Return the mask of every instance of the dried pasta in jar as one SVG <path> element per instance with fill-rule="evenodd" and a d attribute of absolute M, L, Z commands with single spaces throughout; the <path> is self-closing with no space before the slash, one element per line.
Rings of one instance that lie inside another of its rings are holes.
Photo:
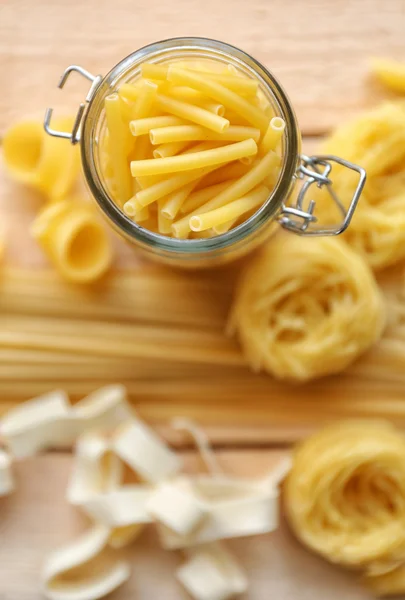
<path fill-rule="evenodd" d="M 76 182 L 80 169 L 80 156 L 78 146 L 66 143 L 66 140 L 56 138 L 46 134 L 41 123 L 34 121 L 25 121 L 14 124 L 6 133 L 3 142 L 3 153 L 5 165 L 9 173 L 15 180 L 32 187 L 45 194 L 48 200 L 55 201 L 62 199 L 70 192 Z M 74 119 L 70 117 L 63 117 L 55 120 L 55 128 L 68 133 L 72 130 Z"/>
<path fill-rule="evenodd" d="M 111 265 L 112 259 L 111 243 L 104 228 L 98 219 L 97 214 L 91 206 L 79 199 L 74 198 L 46 207 L 37 217 L 32 225 L 31 232 L 34 237 L 63 277 L 71 281 L 83 283 L 91 282 L 101 277 Z"/>
<path fill-rule="evenodd" d="M 259 82 L 212 60 L 194 60 L 190 58 L 160 64 L 144 63 L 141 67 L 141 76 L 132 83 L 122 84 L 116 92 L 106 97 L 105 102 L 107 144 L 103 143 L 102 173 L 107 182 L 110 194 L 126 215 L 143 227 L 163 235 L 180 239 L 212 237 L 228 231 L 244 221 L 263 205 L 270 196 L 278 180 L 285 123 L 281 116 L 274 116 L 272 107 L 259 88 Z M 218 173 L 217 184 L 224 184 L 216 193 L 204 195 L 216 173 Z M 246 167 L 237 173 L 234 167 Z M 200 194 L 193 194 L 197 187 Z"/>
<path fill-rule="evenodd" d="M 276 377 L 304 381 L 341 371 L 379 339 L 385 325 L 385 314 L 383 300 L 373 275 L 365 261 L 344 242 L 335 238 L 320 238 L 306 239 L 280 234 L 271 240 L 261 253 L 252 258 L 242 275 L 230 316 L 229 329 L 237 334 L 246 358 L 255 371 L 265 370 Z"/>
<path fill-rule="evenodd" d="M 385 103 L 336 130 L 325 143 L 321 151 L 326 154 L 338 154 L 345 159 L 356 162 L 364 167 L 367 173 L 367 180 L 359 203 L 350 226 L 344 235 L 346 241 L 364 256 L 373 269 L 378 270 L 397 263 L 405 257 L 405 101 Z M 343 168 L 336 167 L 331 175 L 335 191 L 345 206 L 349 204 L 356 181 L 356 175 Z M 317 204 L 317 214 L 321 215 L 322 221 L 328 223 L 337 217 L 336 209 L 331 202 L 326 202 L 324 197 Z"/>
<path fill-rule="evenodd" d="M 300 445 L 295 452 L 292 468 L 286 480 L 284 491 L 284 501 L 287 517 L 291 527 L 301 542 L 330 561 L 351 568 L 361 569 L 365 581 L 377 595 L 405 594 L 405 437 L 388 422 L 380 421 L 354 420 L 336 423 L 315 434 Z"/>

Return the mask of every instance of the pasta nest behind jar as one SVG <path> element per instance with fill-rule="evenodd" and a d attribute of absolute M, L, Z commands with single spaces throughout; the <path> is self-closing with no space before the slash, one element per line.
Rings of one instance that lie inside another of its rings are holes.
<path fill-rule="evenodd" d="M 367 180 L 357 208 L 351 223 L 344 236 L 347 242 L 364 256 L 374 270 L 381 269 L 398 262 L 405 257 L 405 101 L 385 103 L 337 129 L 326 141 L 321 148 L 321 153 L 337 155 L 362 166 L 367 171 Z M 343 167 L 334 166 L 331 176 L 334 190 L 343 204 L 348 207 L 358 180 L 358 174 Z M 317 215 L 324 224 L 334 223 L 342 217 L 324 189 L 317 192 L 320 196 L 317 202 Z"/>
<path fill-rule="evenodd" d="M 246 356 L 252 368 L 257 371 L 264 369 L 278 378 L 306 380 L 342 370 L 380 337 L 385 323 L 385 313 L 382 297 L 371 271 L 363 259 L 342 241 L 332 238 L 307 239 L 280 234 L 271 240 L 262 252 L 252 259 L 242 276 L 230 318 L 230 329 L 237 333 Z"/>
<path fill-rule="evenodd" d="M 332 562 L 349 567 L 365 569 L 366 582 L 378 593 L 385 594 L 405 592 L 405 437 L 387 422 L 354 420 L 336 424 L 325 429 L 309 438 L 296 450 L 292 468 L 286 482 L 284 497 L 287 517 L 294 532 L 303 543 Z"/>

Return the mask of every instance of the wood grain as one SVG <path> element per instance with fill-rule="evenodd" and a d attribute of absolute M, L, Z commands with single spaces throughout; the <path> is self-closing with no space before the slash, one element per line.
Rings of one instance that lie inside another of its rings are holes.
<path fill-rule="evenodd" d="M 385 94 L 367 78 L 368 61 L 371 56 L 387 56 L 405 59 L 404 35 L 405 25 L 404 0 L 391 0 L 384 2 L 377 0 L 309 0 L 304 2 L 300 0 L 231 0 L 220 2 L 216 0 L 179 0 L 163 3 L 159 0 L 116 0 L 112 3 L 105 0 L 72 0 L 68 3 L 63 0 L 3 0 L 0 6 L 0 86 L 3 91 L 0 100 L 0 133 L 13 121 L 29 114 L 42 116 L 46 106 L 55 106 L 60 111 L 72 112 L 82 97 L 87 84 L 71 80 L 62 94 L 54 89 L 61 73 L 69 64 L 79 64 L 93 72 L 104 74 L 121 59 L 141 46 L 163 38 L 182 36 L 204 36 L 223 40 L 240 47 L 260 60 L 281 80 L 295 107 L 304 134 L 324 133 L 343 119 L 376 102 Z"/>
<path fill-rule="evenodd" d="M 40 591 L 40 569 L 44 559 L 49 552 L 75 538 L 87 526 L 83 517 L 65 501 L 64 492 L 68 479 L 71 459 L 68 454 L 46 454 L 17 465 L 18 488 L 15 494 L 0 500 L 0 600 L 40 600 L 43 596 Z M 277 533 L 229 542 L 229 547 L 246 570 L 250 585 L 246 600 L 266 600 L 270 597 L 285 600 L 339 600 L 346 598 L 352 600 L 371 600 L 371 596 L 362 588 L 353 575 L 341 571 L 309 553 L 294 540 L 283 521 Z M 174 572 L 181 560 L 180 553 L 161 551 L 154 531 L 150 529 L 127 551 L 133 570 L 130 581 L 110 598 L 116 600 L 163 598 L 167 600 L 179 600 L 188 597 L 175 581 Z M 254 476 L 266 473 L 284 454 L 279 451 L 225 451 L 218 454 L 223 468 L 228 472 L 244 476 Z M 184 454 L 187 470 L 193 471 L 201 466 L 193 453 Z"/>

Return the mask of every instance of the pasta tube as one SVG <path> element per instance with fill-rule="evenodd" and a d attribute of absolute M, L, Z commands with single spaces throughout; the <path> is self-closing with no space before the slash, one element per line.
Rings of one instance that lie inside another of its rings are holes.
<path fill-rule="evenodd" d="M 200 126 L 184 125 L 165 126 L 158 128 L 152 128 L 150 131 L 150 139 L 152 144 L 157 144 L 178 142 L 187 141 L 207 140 L 228 141 L 243 141 L 251 138 L 257 143 L 260 137 L 260 130 L 251 127 L 235 126 L 228 127 L 223 133 L 215 133 Z"/>
<path fill-rule="evenodd" d="M 42 123 L 31 121 L 17 123 L 6 132 L 3 141 L 3 150 L 4 162 L 7 170 L 14 179 L 22 183 L 30 186 L 45 194 L 48 200 L 55 201 L 62 199 L 68 194 L 75 184 L 80 170 L 80 157 L 78 147 L 70 144 L 65 140 L 50 136 L 44 131 Z M 54 125 L 55 129 L 71 133 L 74 121 L 71 117 L 55 118 Z"/>
<path fill-rule="evenodd" d="M 35 220 L 31 229 L 32 234 L 63 277 L 71 281 L 83 283 L 91 282 L 101 277 L 111 265 L 112 259 L 112 251 L 109 239 L 105 230 L 99 222 L 93 209 L 85 203 L 71 199 L 46 208 Z"/>
<path fill-rule="evenodd" d="M 267 187 L 259 185 L 258 189 L 249 194 L 224 206 L 202 214 L 190 218 L 190 227 L 192 231 L 202 231 L 213 228 L 223 224 L 237 219 L 247 212 L 255 208 L 264 202 L 269 195 L 269 191 Z"/>
<path fill-rule="evenodd" d="M 232 161 L 247 156 L 251 156 L 257 154 L 257 146 L 253 139 L 249 139 L 244 141 L 228 145 L 222 147 L 190 154 L 171 157 L 165 159 L 141 160 L 131 162 L 131 172 L 134 177 L 149 175 L 157 175 L 197 169 Z"/>

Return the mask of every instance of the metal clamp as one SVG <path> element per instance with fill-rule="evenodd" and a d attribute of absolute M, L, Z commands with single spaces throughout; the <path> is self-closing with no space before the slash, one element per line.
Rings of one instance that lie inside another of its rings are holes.
<path fill-rule="evenodd" d="M 316 156 L 301 155 L 301 163 L 298 168 L 298 178 L 305 180 L 299 192 L 295 205 L 289 206 L 283 205 L 279 221 L 283 227 L 300 235 L 322 236 L 331 235 L 338 235 L 344 232 L 349 225 L 364 187 L 366 176 L 365 170 L 361 167 L 338 157 L 332 155 Z M 311 198 L 306 209 L 304 206 L 304 201 L 309 189 L 314 183 L 319 189 L 325 186 L 334 202 L 342 215 L 343 219 L 340 224 L 331 226 L 316 226 L 317 218 L 314 212 L 317 203 Z M 359 180 L 348 208 L 346 208 L 333 190 L 333 182 L 329 176 L 333 167 L 333 162 L 359 173 Z"/>
<path fill-rule="evenodd" d="M 92 82 L 84 103 L 80 104 L 71 133 L 55 130 L 51 126 L 51 120 L 53 112 L 53 108 L 47 108 L 44 119 L 44 129 L 49 135 L 70 140 L 73 145 L 80 141 L 80 136 L 81 124 L 86 107 L 86 104 L 90 102 L 93 97 L 103 78 L 101 75 L 95 76 L 81 67 L 76 65 L 70 65 L 64 72 L 58 84 L 58 88 L 62 89 L 64 86 L 70 74 L 75 71 L 87 79 Z"/>

